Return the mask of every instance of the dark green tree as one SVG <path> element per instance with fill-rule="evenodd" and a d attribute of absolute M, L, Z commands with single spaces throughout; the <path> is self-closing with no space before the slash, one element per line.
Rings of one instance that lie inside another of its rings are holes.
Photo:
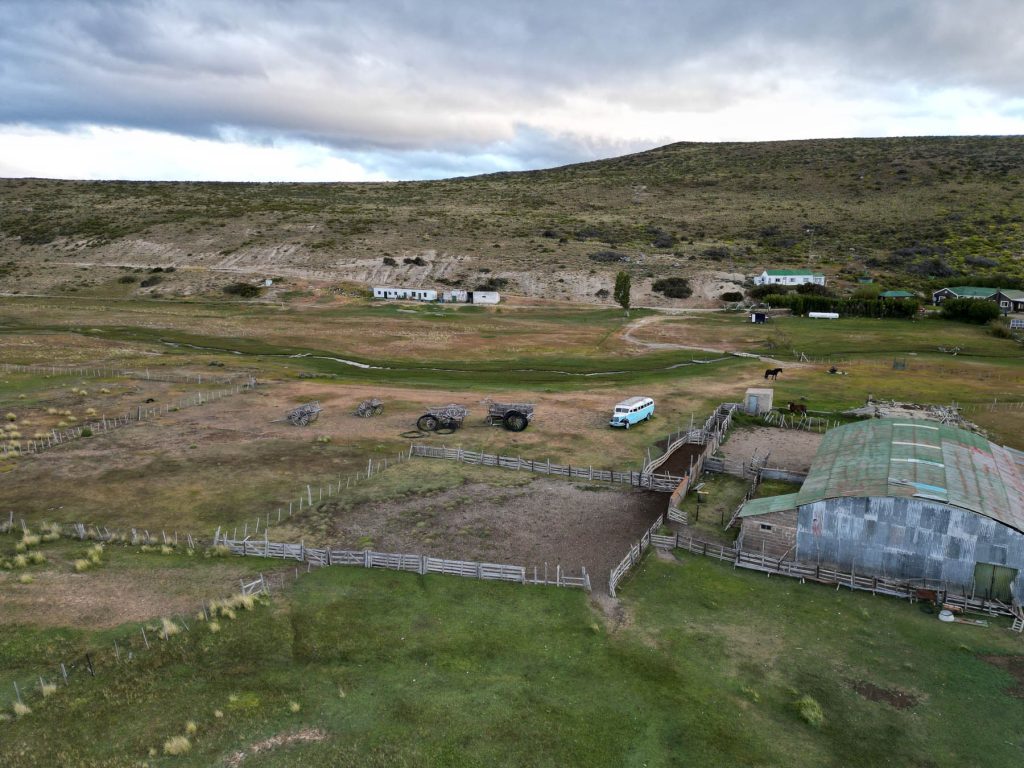
<path fill-rule="evenodd" d="M 629 316 L 630 301 L 631 281 L 630 275 L 624 271 L 620 271 L 616 276 L 614 291 L 614 299 L 625 311 L 626 316 Z"/>

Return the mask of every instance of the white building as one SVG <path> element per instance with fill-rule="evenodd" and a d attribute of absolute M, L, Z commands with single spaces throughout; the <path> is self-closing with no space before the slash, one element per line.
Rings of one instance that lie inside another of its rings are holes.
<path fill-rule="evenodd" d="M 493 305 L 500 303 L 500 296 L 498 292 L 490 291 L 469 291 L 467 301 L 473 304 L 489 304 Z"/>
<path fill-rule="evenodd" d="M 380 287 L 373 287 L 373 294 L 374 298 L 385 299 L 400 299 L 424 301 L 436 301 L 438 297 L 437 290 L 423 289 Z"/>
<path fill-rule="evenodd" d="M 774 270 L 765 270 L 759 275 L 754 277 L 754 284 L 759 285 L 776 285 L 795 286 L 810 283 L 820 285 L 825 285 L 825 276 L 820 273 L 816 273 L 810 270 L 793 270 L 778 269 Z"/>

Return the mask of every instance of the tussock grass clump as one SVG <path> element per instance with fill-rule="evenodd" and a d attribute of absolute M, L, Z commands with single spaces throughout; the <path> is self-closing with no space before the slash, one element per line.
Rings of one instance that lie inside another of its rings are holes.
<path fill-rule="evenodd" d="M 47 560 L 46 556 L 41 552 L 37 551 L 33 551 L 27 554 L 27 556 L 30 564 L 37 565 L 45 563 Z"/>
<path fill-rule="evenodd" d="M 805 722 L 814 727 L 820 727 L 824 721 L 824 713 L 820 704 L 812 697 L 808 695 L 803 695 L 795 702 L 795 706 L 799 715 Z"/>
<path fill-rule="evenodd" d="M 218 545 L 207 550 L 206 551 L 206 556 L 211 557 L 225 557 L 232 554 L 231 549 L 224 545 Z"/>
<path fill-rule="evenodd" d="M 213 715 L 216 719 L 222 719 L 224 716 L 223 710 L 218 709 L 214 710 Z"/>
<path fill-rule="evenodd" d="M 48 407 L 45 412 L 49 415 L 56 415 L 59 413 L 58 409 L 57 409 L 53 407 Z"/>
<path fill-rule="evenodd" d="M 176 756 L 184 754 L 190 751 L 192 745 L 190 740 L 185 736 L 175 736 L 166 740 L 163 745 L 163 751 L 165 755 Z"/>
<path fill-rule="evenodd" d="M 110 394 L 111 389 L 105 387 L 100 389 L 100 393 L 103 394 Z"/>
<path fill-rule="evenodd" d="M 160 553 L 164 555 L 169 555 L 174 553 L 174 547 L 167 545 L 162 545 L 160 548 Z"/>
<path fill-rule="evenodd" d="M 17 415 L 12 412 L 5 413 L 5 419 L 9 422 L 13 422 L 17 421 Z"/>
<path fill-rule="evenodd" d="M 52 683 L 43 683 L 40 689 L 43 697 L 46 698 L 56 693 L 57 689 L 57 685 Z"/>
<path fill-rule="evenodd" d="M 27 556 L 23 554 L 17 554 L 11 561 L 13 568 L 18 569 L 25 568 L 29 565 L 29 561 Z"/>
<path fill-rule="evenodd" d="M 81 558 L 74 560 L 73 566 L 76 573 L 80 573 L 88 570 L 92 567 L 92 563 L 88 559 Z"/>
<path fill-rule="evenodd" d="M 215 620 L 211 620 L 208 624 L 209 631 L 212 633 L 217 633 L 221 630 L 221 626 L 219 622 Z"/>
<path fill-rule="evenodd" d="M 86 553 L 86 557 L 93 565 L 97 565 L 101 564 L 102 555 L 104 551 L 104 548 L 102 544 L 97 543 L 89 548 Z"/>
<path fill-rule="evenodd" d="M 30 707 L 21 702 L 15 702 L 12 706 L 13 711 L 16 717 L 20 718 L 29 714 L 31 714 L 32 711 Z"/>
<path fill-rule="evenodd" d="M 19 583 L 24 584 L 29 584 L 33 582 L 34 578 L 29 574 L 21 574 L 18 579 Z"/>
<path fill-rule="evenodd" d="M 288 705 L 289 711 L 294 714 L 299 712 L 301 710 L 301 706 L 298 702 L 290 701 Z"/>
<path fill-rule="evenodd" d="M 188 735 L 194 735 L 198 732 L 198 727 L 195 721 L 190 720 L 186 723 L 185 730 Z"/>
<path fill-rule="evenodd" d="M 24 533 L 21 542 L 25 547 L 34 547 L 39 545 L 41 538 L 39 535 L 27 533 Z"/>
<path fill-rule="evenodd" d="M 171 637 L 180 633 L 181 629 L 175 622 L 167 618 L 161 618 L 161 631 L 164 639 L 168 639 Z"/>

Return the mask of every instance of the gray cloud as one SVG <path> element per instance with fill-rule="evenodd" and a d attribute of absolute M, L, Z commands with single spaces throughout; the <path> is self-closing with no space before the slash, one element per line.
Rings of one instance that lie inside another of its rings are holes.
<path fill-rule="evenodd" d="M 221 137 L 224 128 L 321 142 L 370 166 L 409 176 L 497 170 L 506 162 L 520 168 L 574 161 L 681 137 L 652 125 L 629 138 L 609 131 L 596 120 L 565 126 L 580 98 L 614 112 L 713 114 L 801 81 L 825 83 L 832 96 L 899 98 L 893 92 L 927 94 L 954 88 L 976 89 L 1006 103 L 1024 98 L 1024 4 L 1013 0 L 866 0 L 861 2 L 718 0 L 608 2 L 446 0 L 442 2 L 194 0 L 156 1 L 6 0 L 0 7 L 0 122 L 61 128 L 85 124 L 134 127 L 206 137 Z"/>

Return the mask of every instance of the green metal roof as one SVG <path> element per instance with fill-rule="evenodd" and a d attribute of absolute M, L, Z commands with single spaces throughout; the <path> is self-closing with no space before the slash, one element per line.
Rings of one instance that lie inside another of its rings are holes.
<path fill-rule="evenodd" d="M 1024 291 L 1020 290 L 1012 289 L 999 289 L 999 292 L 1008 298 L 1017 301 L 1024 301 Z"/>
<path fill-rule="evenodd" d="M 911 292 L 903 290 L 888 290 L 880 293 L 878 297 L 885 298 L 911 298 L 915 297 L 915 294 Z"/>
<path fill-rule="evenodd" d="M 962 286 L 955 286 L 953 287 L 948 287 L 938 290 L 946 290 L 960 297 L 969 298 L 987 298 L 995 294 L 998 289 L 984 287 Z M 935 291 L 937 294 L 939 291 Z"/>
<path fill-rule="evenodd" d="M 739 513 L 739 517 L 742 518 L 795 509 L 798 505 L 796 493 L 752 499 L 745 503 Z"/>
<path fill-rule="evenodd" d="M 875 419 L 856 423 L 833 429 L 825 434 L 807 478 L 796 496 L 799 505 L 834 497 L 884 496 L 913 497 L 935 500 L 982 514 L 1024 533 L 1024 480 L 1010 452 L 973 433 L 952 426 L 919 419 Z"/>

